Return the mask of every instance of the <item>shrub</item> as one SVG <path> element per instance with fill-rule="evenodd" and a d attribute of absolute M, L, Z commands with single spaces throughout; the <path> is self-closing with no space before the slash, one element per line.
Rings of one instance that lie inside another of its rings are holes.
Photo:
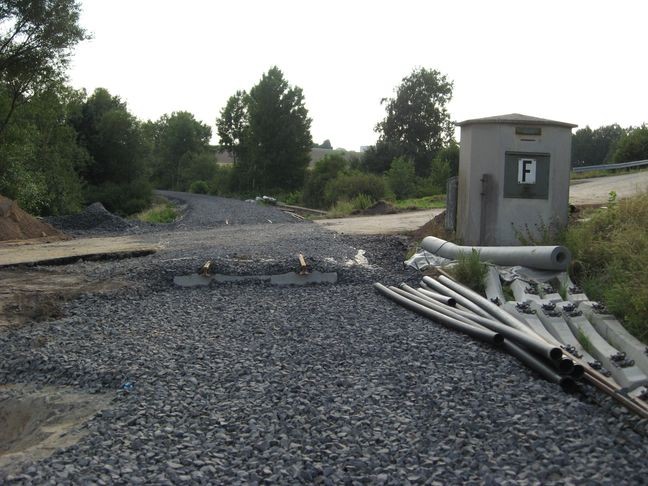
<path fill-rule="evenodd" d="M 413 196 L 415 192 L 417 184 L 414 162 L 404 157 L 400 157 L 393 160 L 389 169 L 386 173 L 387 183 L 397 199 L 406 199 Z"/>
<path fill-rule="evenodd" d="M 328 154 L 316 163 L 312 170 L 307 175 L 303 191 L 303 200 L 305 205 L 314 208 L 321 208 L 326 207 L 325 192 L 325 188 L 328 182 L 334 179 L 347 168 L 347 160 L 340 154 Z"/>
<path fill-rule="evenodd" d="M 199 194 L 208 194 L 209 190 L 209 187 L 207 182 L 202 180 L 200 180 L 192 182 L 189 188 L 189 192 Z"/>
<path fill-rule="evenodd" d="M 429 179 L 429 183 L 435 194 L 444 193 L 446 189 L 447 180 L 453 175 L 451 165 L 449 161 L 437 155 L 431 164 L 431 171 Z"/>
<path fill-rule="evenodd" d="M 88 186 L 86 189 L 86 201 L 90 203 L 98 201 L 102 203 L 109 211 L 125 216 L 131 215 L 142 211 L 150 206 L 152 199 L 152 190 L 148 182 L 143 179 L 139 179 L 125 184 L 117 184 L 113 182 L 107 182 L 97 186 Z"/>
<path fill-rule="evenodd" d="M 648 192 L 638 196 L 614 202 L 606 209 L 599 209 L 588 219 L 569 228 L 565 235 L 566 244 L 571 251 L 581 273 L 572 276 L 584 289 L 589 298 L 603 302 L 614 315 L 623 320 L 625 327 L 640 340 L 648 341 L 648 273 L 645 269 L 648 264 Z"/>
<path fill-rule="evenodd" d="M 486 265 L 480 261 L 480 256 L 478 251 L 474 249 L 469 253 L 465 252 L 459 253 L 456 264 L 449 270 L 456 280 L 477 292 L 484 295 L 485 289 L 485 278 L 488 270 Z"/>
<path fill-rule="evenodd" d="M 209 183 L 209 188 L 208 193 L 212 195 L 225 196 L 232 194 L 233 174 L 233 166 L 229 165 L 224 165 L 222 166 L 218 166 L 215 174 Z"/>
<path fill-rule="evenodd" d="M 384 179 L 380 176 L 367 173 L 356 172 L 347 174 L 341 174 L 327 183 L 324 191 L 326 204 L 330 206 L 343 199 L 350 200 L 361 194 L 365 195 L 376 201 L 384 198 L 387 191 Z"/>

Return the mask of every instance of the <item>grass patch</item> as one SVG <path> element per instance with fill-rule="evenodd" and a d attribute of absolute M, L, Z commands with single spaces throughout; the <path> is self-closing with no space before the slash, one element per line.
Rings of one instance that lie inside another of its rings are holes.
<path fill-rule="evenodd" d="M 580 343 L 585 351 L 589 354 L 592 355 L 593 349 L 593 347 L 589 338 L 585 335 L 581 329 L 578 329 L 577 334 L 577 339 Z"/>
<path fill-rule="evenodd" d="M 648 342 L 648 251 L 648 192 L 634 197 L 612 202 L 607 208 L 602 208 L 591 214 L 590 218 L 573 225 L 566 232 L 565 241 L 572 253 L 574 260 L 573 270 L 578 270 L 573 278 L 591 299 L 603 302 L 614 315 L 621 320 L 630 333 L 643 342 Z"/>
<path fill-rule="evenodd" d="M 444 208 L 446 204 L 446 194 L 441 194 L 439 195 L 427 196 L 419 198 L 414 198 L 401 200 L 389 201 L 395 208 L 406 210 L 420 210 L 438 208 Z"/>
<path fill-rule="evenodd" d="M 365 194 L 360 194 L 350 200 L 342 199 L 337 201 L 327 214 L 327 217 L 332 218 L 340 218 L 352 215 L 355 212 L 364 210 L 372 206 L 375 202 L 373 198 Z"/>
<path fill-rule="evenodd" d="M 464 252 L 459 253 L 456 264 L 451 267 L 448 271 L 456 280 L 482 295 L 485 293 L 485 278 L 488 270 L 486 265 L 480 261 L 480 257 L 479 252 L 473 249 L 470 253 Z"/>
<path fill-rule="evenodd" d="M 160 198 L 156 198 L 153 203 L 152 207 L 133 216 L 133 219 L 154 224 L 166 224 L 174 222 L 178 216 L 178 212 L 174 205 L 166 199 Z"/>

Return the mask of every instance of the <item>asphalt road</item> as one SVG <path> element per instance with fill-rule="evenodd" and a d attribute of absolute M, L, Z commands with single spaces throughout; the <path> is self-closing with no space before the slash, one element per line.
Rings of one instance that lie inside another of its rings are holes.
<path fill-rule="evenodd" d="M 580 393 L 568 395 L 502 352 L 396 306 L 373 291 L 373 282 L 415 284 L 421 276 L 401 266 L 407 243 L 398 236 L 344 236 L 311 222 L 282 222 L 278 210 L 230 200 L 175 193 L 188 207 L 181 223 L 138 233 L 138 238 L 163 248 L 154 255 L 124 260 L 79 262 L 61 267 L 64 272 L 94 281 L 114 279 L 128 283 L 124 289 L 102 294 L 87 292 L 64 305 L 62 316 L 0 332 L 0 406 L 12 391 L 2 385 L 68 387 L 79 392 L 100 393 L 110 397 L 110 407 L 87 422 L 81 440 L 46 458 L 16 461 L 0 471 L 0 483 L 49 484 L 175 483 L 222 484 L 533 484 L 537 483 L 596 484 L 640 484 L 646 481 L 648 449 L 647 425 L 586 384 Z M 295 269 L 299 251 L 318 270 L 339 272 L 339 283 L 304 287 L 277 287 L 253 280 L 191 289 L 173 286 L 173 276 L 195 272 L 208 258 L 222 274 L 251 275 L 282 273 Z M 369 262 L 354 259 L 361 249 Z"/>

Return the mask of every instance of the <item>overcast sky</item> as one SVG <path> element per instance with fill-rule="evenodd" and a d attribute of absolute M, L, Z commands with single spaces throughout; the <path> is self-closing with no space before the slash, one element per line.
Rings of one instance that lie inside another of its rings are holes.
<path fill-rule="evenodd" d="M 375 124 L 385 115 L 379 100 L 393 95 L 394 88 L 416 67 L 436 68 L 454 82 L 454 97 L 448 108 L 454 121 L 515 112 L 595 127 L 616 122 L 624 126 L 648 123 L 648 38 L 645 27 L 648 16 L 648 1 L 467 1 L 356 1 L 182 0 L 82 0 L 81 24 L 95 37 L 77 47 L 69 74 L 72 85 L 90 91 L 103 86 L 126 101 L 131 112 L 141 119 L 156 119 L 168 112 L 186 110 L 211 127 L 229 96 L 239 89 L 249 90 L 273 64 L 279 66 L 289 83 L 303 88 L 312 123 L 314 142 L 330 139 L 334 146 L 353 150 L 376 142 Z"/>

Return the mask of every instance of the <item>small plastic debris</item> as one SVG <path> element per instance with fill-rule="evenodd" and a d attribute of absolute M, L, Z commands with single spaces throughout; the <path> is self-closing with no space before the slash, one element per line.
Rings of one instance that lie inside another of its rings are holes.
<path fill-rule="evenodd" d="M 126 381 L 128 382 L 124 382 L 120 387 L 121 390 L 123 390 L 124 394 L 128 394 L 134 389 L 135 383 L 134 381 Z"/>

